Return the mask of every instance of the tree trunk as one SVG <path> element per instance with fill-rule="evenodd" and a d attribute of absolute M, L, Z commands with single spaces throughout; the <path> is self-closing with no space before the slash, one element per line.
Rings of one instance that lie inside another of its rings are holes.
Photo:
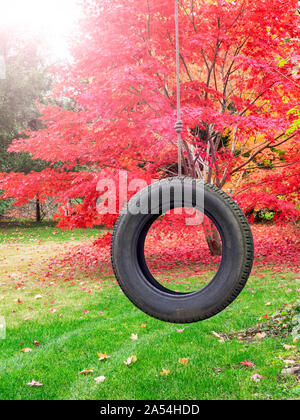
<path fill-rule="evenodd" d="M 205 238 L 212 256 L 221 256 L 222 254 L 222 244 L 219 233 L 218 232 L 214 224 L 207 218 L 205 218 L 204 222 L 204 226 Z"/>
<path fill-rule="evenodd" d="M 40 201 L 38 198 L 36 201 L 36 222 L 39 223 L 41 222 L 41 210 Z"/>
<path fill-rule="evenodd" d="M 196 174 L 206 182 L 211 185 L 213 179 L 214 171 L 216 175 L 216 184 L 220 189 L 225 183 L 225 179 L 223 182 L 219 180 L 220 171 L 217 162 L 217 152 L 221 137 L 221 133 L 214 133 L 213 127 L 208 125 L 206 128 L 205 138 L 204 139 L 207 144 L 207 150 L 206 167 L 204 166 L 200 167 L 200 162 L 193 154 L 186 142 L 183 143 L 187 152 L 189 159 L 189 176 L 195 178 Z M 218 231 L 216 227 L 208 217 L 204 217 L 203 225 L 206 241 L 212 256 L 222 256 L 222 242 Z M 211 164 L 208 164 L 209 160 L 211 156 Z"/>

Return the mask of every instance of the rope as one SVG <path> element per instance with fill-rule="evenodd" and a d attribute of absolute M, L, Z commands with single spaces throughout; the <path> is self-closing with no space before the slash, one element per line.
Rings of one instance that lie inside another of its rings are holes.
<path fill-rule="evenodd" d="M 178 177 L 182 176 L 182 138 L 181 136 L 183 128 L 183 123 L 181 120 L 181 107 L 180 84 L 180 56 L 179 33 L 179 15 L 178 0 L 175 0 L 175 15 L 176 37 L 176 65 L 177 87 L 177 121 L 175 125 L 175 130 L 177 134 L 178 152 Z"/>

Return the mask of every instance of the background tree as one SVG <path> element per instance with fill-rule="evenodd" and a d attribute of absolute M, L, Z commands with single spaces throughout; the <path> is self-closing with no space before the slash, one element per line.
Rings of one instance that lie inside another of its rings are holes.
<path fill-rule="evenodd" d="M 84 197 L 83 201 L 66 214 L 63 207 L 61 213 L 61 226 L 89 226 L 95 223 L 113 224 L 115 217 L 99 217 L 96 210 L 98 180 L 104 177 L 114 178 L 118 169 L 126 169 L 131 177 L 166 177 L 177 173 L 177 152 L 173 126 L 176 119 L 174 4 L 168 0 L 84 0 L 83 4 L 85 12 L 73 50 L 74 62 L 67 68 L 55 68 L 60 80 L 52 94 L 56 97 L 69 97 L 73 105 L 71 109 L 54 106 L 41 108 L 42 120 L 47 127 L 30 134 L 28 138 L 16 140 L 10 148 L 11 152 L 27 151 L 37 159 L 45 159 L 52 165 L 51 169 L 22 178 L 18 175 L 5 177 L 1 182 L 6 191 L 5 197 L 20 197 L 19 203 L 40 191 L 42 181 L 43 197 L 50 193 L 59 198 L 64 205 L 72 198 Z M 288 111 L 299 104 L 298 64 L 288 60 L 280 67 L 281 59 L 299 56 L 299 17 L 297 13 L 297 1 L 263 0 L 255 2 L 247 0 L 228 1 L 181 0 L 180 7 L 182 109 L 184 123 L 183 144 L 184 173 L 231 191 L 251 217 L 257 207 L 274 211 L 278 220 L 296 220 L 300 216 L 294 205 L 298 192 L 289 188 L 299 165 L 295 144 L 299 137 L 299 129 L 289 132 L 294 117 Z M 277 172 L 280 183 L 267 183 L 263 177 Z M 289 167 L 290 177 L 284 178 L 279 174 Z M 70 172 L 75 167 L 88 169 Z M 255 183 L 255 191 L 247 187 Z M 57 168 L 56 162 L 66 162 Z"/>
<path fill-rule="evenodd" d="M 5 77 L 0 82 L 0 172 L 14 172 L 27 174 L 33 171 L 37 172 L 43 170 L 48 164 L 44 161 L 31 159 L 31 155 L 25 152 L 17 153 L 8 153 L 7 150 L 13 139 L 24 137 L 21 131 L 28 127 L 32 130 L 36 130 L 42 127 L 39 119 L 40 115 L 35 102 L 43 102 L 46 93 L 50 90 L 51 84 L 51 80 L 49 76 L 46 72 L 46 68 L 41 51 L 37 45 L 36 40 L 9 28 L 8 30 L 0 32 L 0 54 L 3 58 L 5 66 Z M 0 215 L 12 204 L 12 200 L 5 201 L 0 199 Z M 37 202 L 37 220 L 40 221 L 40 207 L 38 199 Z"/>

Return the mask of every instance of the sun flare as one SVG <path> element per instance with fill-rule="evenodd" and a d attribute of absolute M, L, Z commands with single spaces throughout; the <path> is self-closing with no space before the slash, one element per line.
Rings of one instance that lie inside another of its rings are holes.
<path fill-rule="evenodd" d="M 80 8 L 77 0 L 1 0 L 0 5 L 0 30 L 9 30 L 9 28 L 17 28 L 25 32 L 29 32 L 35 34 L 46 42 L 54 55 L 58 57 L 64 57 L 68 54 L 67 39 L 74 29 L 76 24 L 76 21 L 80 15 Z"/>

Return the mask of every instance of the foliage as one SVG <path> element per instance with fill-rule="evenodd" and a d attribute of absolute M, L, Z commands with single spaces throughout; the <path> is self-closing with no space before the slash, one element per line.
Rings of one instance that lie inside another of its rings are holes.
<path fill-rule="evenodd" d="M 132 178 L 164 177 L 177 173 L 176 145 L 173 128 L 176 117 L 176 91 L 174 51 L 174 4 L 165 0 L 122 1 L 118 0 L 83 0 L 85 15 L 74 38 L 73 48 L 74 62 L 67 68 L 54 67 L 53 71 L 60 76 L 53 92 L 55 98 L 69 98 L 72 105 L 66 108 L 55 105 L 39 107 L 45 128 L 28 134 L 28 138 L 16 140 L 10 148 L 11 152 L 30 152 L 35 159 L 44 159 L 51 165 L 50 169 L 24 177 L 18 174 L 4 177 L 1 183 L 6 192 L 5 197 L 17 197 L 17 205 L 38 194 L 40 198 L 53 195 L 62 202 L 61 227 L 88 226 L 98 223 L 112 225 L 115 218 L 99 218 L 96 209 L 97 194 L 96 187 L 99 178 L 115 178 L 117 169 L 127 170 Z M 244 210 L 251 215 L 255 210 L 267 209 L 274 212 L 276 220 L 289 221 L 300 217 L 294 203 L 298 200 L 299 169 L 299 128 L 289 131 L 295 117 L 288 111 L 298 106 L 299 96 L 297 57 L 299 53 L 297 1 L 263 0 L 256 2 L 245 0 L 233 2 L 217 0 L 207 1 L 183 0 L 180 4 L 182 107 L 184 126 L 184 171 L 187 175 L 204 178 L 222 188 L 231 189 Z M 84 202 L 74 206 L 69 213 L 64 210 L 69 200 L 84 197 Z"/>
<path fill-rule="evenodd" d="M 181 282 L 183 278 L 205 276 L 209 270 L 216 270 L 220 263 L 220 257 L 211 257 L 203 232 L 199 229 L 188 230 L 181 224 L 177 227 L 163 226 L 159 223 L 157 229 L 152 229 L 146 243 L 145 251 L 148 266 L 153 274 L 161 276 L 168 271 L 172 272 L 169 280 Z M 258 225 L 252 225 L 253 234 L 255 241 L 255 258 L 254 267 L 265 267 L 272 266 L 273 270 L 280 272 L 288 269 L 295 270 L 300 268 L 299 263 L 300 245 L 298 228 L 290 225 Z M 111 234 L 110 231 L 92 244 L 81 244 L 68 252 L 64 255 L 63 262 L 66 268 L 72 266 L 74 259 L 84 272 L 99 270 L 106 275 L 110 270 L 110 250 Z"/>
<path fill-rule="evenodd" d="M 299 300 L 295 306 L 294 316 L 292 320 L 292 325 L 293 327 L 292 332 L 292 336 L 294 340 L 294 342 L 296 342 L 300 341 L 300 302 Z"/>
<path fill-rule="evenodd" d="M 36 106 L 36 101 L 42 102 L 45 94 L 51 87 L 51 80 L 45 69 L 45 65 L 42 60 L 41 53 L 38 48 L 34 39 L 11 29 L 8 31 L 0 33 L 0 50 L 4 57 L 5 63 L 5 78 L 0 81 L 0 143 L 1 147 L 0 164 L 0 171 L 7 171 L 14 170 L 19 173 L 26 162 L 24 154 L 11 156 L 5 153 L 6 149 L 14 138 L 19 137 L 21 131 L 29 126 L 33 129 L 39 128 L 39 124 L 37 120 L 40 114 Z M 34 166 L 32 170 L 37 170 Z M 29 172 L 27 168 L 24 172 Z"/>
<path fill-rule="evenodd" d="M 290 334 L 291 334 L 296 343 L 295 339 L 299 339 L 300 335 L 297 335 L 299 332 L 300 321 L 299 323 L 300 302 L 291 302 L 290 304 L 286 304 L 274 313 L 271 318 L 266 324 L 268 328 L 279 331 L 279 334 L 284 330 Z"/>
<path fill-rule="evenodd" d="M 0 217 L 12 206 L 13 202 L 13 200 L 9 200 L 9 199 L 4 200 L 0 199 Z M 0 192 L 1 194 L 1 190 Z"/>
<path fill-rule="evenodd" d="M 47 91 L 49 91 L 51 86 L 51 78 L 46 72 L 41 53 L 34 39 L 15 30 L 10 29 L 6 31 L 0 31 L 0 52 L 5 61 L 5 78 L 0 81 L 0 172 L 16 172 L 28 174 L 32 171 L 39 171 L 43 169 L 48 165 L 44 162 L 39 160 L 33 160 L 29 153 L 9 153 L 6 151 L 13 139 L 23 137 L 22 130 L 29 126 L 32 131 L 41 127 L 38 118 L 40 115 L 36 105 L 36 101 L 42 102 Z M 0 200 L 0 213 L 1 215 L 13 202 Z"/>

